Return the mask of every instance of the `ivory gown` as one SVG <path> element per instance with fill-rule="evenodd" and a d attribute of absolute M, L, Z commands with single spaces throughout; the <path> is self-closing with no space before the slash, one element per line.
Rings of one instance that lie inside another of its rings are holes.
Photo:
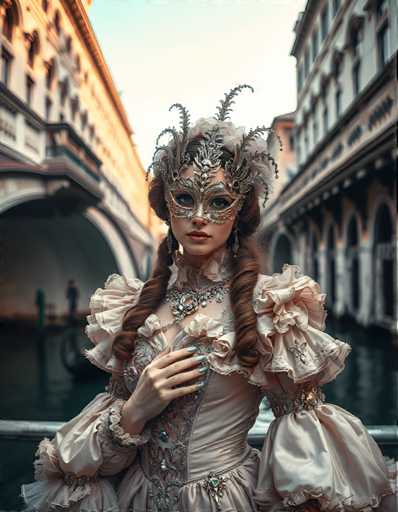
<path fill-rule="evenodd" d="M 228 294 L 221 303 L 213 302 L 177 325 L 173 320 L 168 303 L 163 303 L 156 313 L 149 316 L 140 329 L 135 354 L 125 367 L 111 355 L 113 338 L 120 329 L 123 315 L 138 299 L 143 282 L 113 273 L 90 299 L 91 314 L 87 318 L 86 333 L 95 346 L 85 353 L 92 363 L 117 377 L 76 416 L 63 426 L 52 441 L 45 439 L 39 444 L 35 466 L 35 482 L 21 486 L 28 511 L 133 512 L 244 512 L 294 510 L 289 506 L 298 505 L 316 496 L 324 512 L 373 511 L 388 494 L 379 510 L 395 512 L 393 488 L 388 479 L 385 461 L 377 445 L 360 420 L 339 406 L 326 403 L 320 387 L 335 378 L 344 367 L 344 361 L 351 349 L 349 345 L 325 334 L 325 294 L 321 293 L 319 285 L 294 265 L 284 265 L 282 272 L 270 276 L 260 274 L 253 296 L 253 305 L 257 315 L 259 364 L 251 370 L 244 369 L 231 353 L 235 338 Z M 118 408 L 133 390 L 139 373 L 168 343 L 174 348 L 196 344 L 202 353 L 207 353 L 210 369 L 204 377 L 205 386 L 195 393 L 174 401 L 158 417 L 148 422 L 142 435 L 130 437 L 118 424 Z M 222 249 L 199 273 L 186 265 L 179 254 L 174 261 L 169 286 L 175 283 L 213 283 L 230 275 L 228 256 Z M 275 416 L 266 435 L 262 452 L 247 445 L 247 433 L 256 420 L 260 403 L 265 394 L 269 398 Z"/>

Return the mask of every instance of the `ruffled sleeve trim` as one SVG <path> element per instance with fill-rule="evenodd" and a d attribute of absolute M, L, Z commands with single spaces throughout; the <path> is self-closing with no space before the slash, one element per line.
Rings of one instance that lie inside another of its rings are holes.
<path fill-rule="evenodd" d="M 110 409 L 105 429 L 112 441 L 122 448 L 127 448 L 136 447 L 147 443 L 151 435 L 150 427 L 147 424 L 146 426 L 141 434 L 132 435 L 124 430 L 121 425 L 122 413 L 121 413 L 125 400 L 121 399 L 117 399 Z"/>
<path fill-rule="evenodd" d="M 95 512 L 99 510 L 105 510 L 109 512 L 116 512 L 118 508 L 116 495 L 112 485 L 105 479 L 99 477 L 98 470 L 103 460 L 101 449 L 96 432 L 101 422 L 101 416 L 108 411 L 113 402 L 113 398 L 107 393 L 100 393 L 77 416 L 62 426 L 57 432 L 53 440 L 45 438 L 39 443 L 34 464 L 34 472 L 35 482 L 22 485 L 21 494 L 27 506 L 24 512 L 50 512 L 62 510 L 72 510 L 88 512 Z"/>
<path fill-rule="evenodd" d="M 144 283 L 137 278 L 130 278 L 117 274 L 111 274 L 107 279 L 103 288 L 98 288 L 91 297 L 89 304 L 91 314 L 86 317 L 88 322 L 85 328 L 85 333 L 95 346 L 92 349 L 84 350 L 84 355 L 89 359 L 91 363 L 103 370 L 110 373 L 122 374 L 123 370 L 123 364 L 113 355 L 112 348 L 114 339 L 122 327 L 122 323 L 125 313 L 137 303 Z"/>
<path fill-rule="evenodd" d="M 324 331 L 327 313 L 325 309 L 326 294 L 321 292 L 318 283 L 308 276 L 302 274 L 300 268 L 296 265 L 285 264 L 281 273 L 270 276 L 260 276 L 254 295 L 253 306 L 257 315 L 258 349 L 260 356 L 258 367 L 254 370 L 252 380 L 255 384 L 269 387 L 268 373 L 286 372 L 295 383 L 303 383 L 316 377 L 318 384 L 324 384 L 334 379 L 344 368 L 345 360 L 351 349 L 350 345 L 331 336 Z"/>
<path fill-rule="evenodd" d="M 214 320 L 200 313 L 184 330 L 193 337 L 206 333 L 211 340 L 212 349 L 208 356 L 209 365 L 215 372 L 225 375 L 236 373 L 244 375 L 249 383 L 264 390 L 271 389 L 275 384 L 275 373 L 285 372 L 294 383 L 302 383 L 313 380 L 322 385 L 332 380 L 344 369 L 346 356 L 352 351 L 350 345 L 331 336 L 323 331 L 327 314 L 324 307 L 326 295 L 320 291 L 319 284 L 309 277 L 302 275 L 298 266 L 285 264 L 282 273 L 269 276 L 260 274 L 253 295 L 253 307 L 257 315 L 257 325 L 258 341 L 256 347 L 260 356 L 258 364 L 251 368 L 243 367 L 235 352 L 236 336 L 233 330 L 225 328 L 225 320 Z"/>
<path fill-rule="evenodd" d="M 119 508 L 115 491 L 110 482 L 104 478 L 100 478 L 96 475 L 78 477 L 72 474 L 64 473 L 59 465 L 55 446 L 47 437 L 40 442 L 36 455 L 38 459 L 34 462 L 36 481 L 22 486 L 21 495 L 27 506 L 23 512 L 50 512 L 64 510 L 80 510 L 86 512 L 96 512 L 100 510 L 106 512 L 118 512 Z"/>
<path fill-rule="evenodd" d="M 277 504 L 282 508 L 298 508 L 310 499 L 318 500 L 320 511 L 331 512 L 370 512 L 380 505 L 383 499 L 396 493 L 395 487 L 391 482 L 388 468 L 385 460 L 377 444 L 370 435 L 360 419 L 336 405 L 324 403 L 309 410 L 302 410 L 293 414 L 285 414 L 277 418 L 271 423 L 264 441 L 259 465 L 257 485 L 254 491 L 254 498 L 260 510 L 275 510 Z M 298 462 L 301 470 L 297 471 Z"/>
<path fill-rule="evenodd" d="M 23 512 L 50 512 L 64 510 L 91 512 L 119 512 L 119 507 L 115 491 L 111 481 L 107 477 L 115 475 L 131 464 L 136 456 L 138 446 L 147 442 L 151 436 L 148 427 L 139 435 L 131 436 L 118 425 L 123 399 L 115 399 L 110 393 L 100 393 L 76 416 L 62 426 L 57 432 L 53 440 L 45 438 L 39 443 L 34 464 L 35 482 L 22 485 L 21 495 L 27 506 Z"/>

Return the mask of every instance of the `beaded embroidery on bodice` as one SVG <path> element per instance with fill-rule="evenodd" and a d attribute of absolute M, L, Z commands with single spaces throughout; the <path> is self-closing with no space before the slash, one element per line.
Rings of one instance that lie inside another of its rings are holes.
<path fill-rule="evenodd" d="M 187 479 L 187 457 L 190 437 L 196 414 L 206 389 L 206 385 L 210 376 L 209 374 L 197 379 L 197 382 L 203 381 L 203 386 L 193 393 L 172 401 L 162 413 L 148 422 L 151 433 L 151 437 L 145 447 L 146 464 L 147 468 L 146 477 L 151 483 L 151 495 L 155 512 L 178 512 L 178 492 Z M 142 337 L 137 340 L 136 350 L 130 364 L 125 367 L 124 377 L 126 385 L 132 393 L 141 373 L 163 347 L 148 343 L 147 339 Z M 212 350 L 210 341 L 203 338 L 199 340 L 191 340 L 184 331 L 180 331 L 174 342 L 174 350 L 188 344 L 197 346 L 196 354 L 207 354 Z"/>
<path fill-rule="evenodd" d="M 206 385 L 211 374 L 207 374 L 202 379 L 204 384 L 198 391 L 172 401 L 159 416 L 150 421 L 150 426 L 152 434 L 147 446 L 147 457 L 149 473 L 147 477 L 152 483 L 152 496 L 156 512 L 178 512 L 178 491 L 188 479 L 187 465 L 189 442 L 195 417 L 206 390 Z M 210 344 L 194 344 L 198 347 L 197 354 L 204 354 L 210 350 Z"/>
<path fill-rule="evenodd" d="M 187 463 L 190 437 L 197 412 L 205 394 L 208 382 L 211 377 L 211 371 L 199 378 L 195 382 L 203 381 L 203 386 L 193 393 L 172 401 L 162 413 L 148 422 L 151 432 L 151 437 L 145 447 L 145 464 L 141 464 L 147 478 L 151 483 L 151 495 L 155 512 L 179 512 L 178 497 L 180 488 L 187 482 L 188 476 Z M 196 355 L 209 354 L 212 350 L 211 339 L 205 336 L 192 336 L 182 327 L 194 321 L 196 315 L 189 316 L 181 325 L 173 340 L 168 342 L 165 333 L 169 327 L 176 324 L 175 319 L 161 323 L 158 314 L 152 314 L 144 326 L 140 327 L 135 349 L 131 362 L 124 367 L 124 380 L 127 387 L 132 393 L 141 373 L 157 354 L 170 344 L 173 350 L 194 344 L 197 348 Z M 199 269 L 184 264 L 183 255 L 175 254 L 169 286 L 178 286 L 183 288 L 195 285 L 204 286 L 224 279 L 231 274 L 224 250 L 219 251 Z M 217 317 L 218 321 L 223 320 L 223 331 L 231 329 L 234 321 L 225 307 Z M 146 324 L 151 325 L 148 330 Z M 147 466 L 145 472 L 143 466 Z"/>

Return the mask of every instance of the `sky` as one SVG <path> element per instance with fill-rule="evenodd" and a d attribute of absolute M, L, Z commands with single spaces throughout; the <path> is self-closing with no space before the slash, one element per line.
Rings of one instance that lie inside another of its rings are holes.
<path fill-rule="evenodd" d="M 250 84 L 254 89 L 254 94 L 246 88 L 235 98 L 231 120 L 235 124 L 249 129 L 261 125 L 270 125 L 274 117 L 294 110 L 296 105 L 295 59 L 290 54 L 294 38 L 293 28 L 299 13 L 305 6 L 305 0 L 94 0 L 89 10 L 90 19 L 134 131 L 133 139 L 144 167 L 150 165 L 157 135 L 168 126 L 179 126 L 179 112 L 175 109 L 169 112 L 169 107 L 175 102 L 181 103 L 190 111 L 192 125 L 199 117 L 209 117 L 215 115 L 220 101 L 230 89 L 240 84 Z"/>

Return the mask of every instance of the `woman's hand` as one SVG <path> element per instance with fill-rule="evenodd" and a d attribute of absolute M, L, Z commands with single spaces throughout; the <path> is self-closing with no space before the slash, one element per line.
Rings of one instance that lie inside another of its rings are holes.
<path fill-rule="evenodd" d="M 133 393 L 123 406 L 121 426 L 131 434 L 139 434 L 148 420 L 160 414 L 173 399 L 178 398 L 198 390 L 202 384 L 191 382 L 205 372 L 208 366 L 197 368 L 200 363 L 206 361 L 207 356 L 195 355 L 194 347 L 189 347 L 169 352 L 169 348 L 159 354 L 146 367 L 142 372 Z"/>

